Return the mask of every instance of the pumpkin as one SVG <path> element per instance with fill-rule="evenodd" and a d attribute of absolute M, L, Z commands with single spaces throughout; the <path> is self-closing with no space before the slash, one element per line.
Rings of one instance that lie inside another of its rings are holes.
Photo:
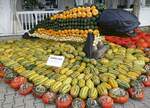
<path fill-rule="evenodd" d="M 135 80 L 130 82 L 131 88 L 134 87 L 138 88 L 139 89 L 143 89 L 144 87 L 143 83 L 139 82 L 141 81 Z"/>
<path fill-rule="evenodd" d="M 5 73 L 4 80 L 6 83 L 10 83 L 16 76 L 16 74 L 14 73 Z"/>
<path fill-rule="evenodd" d="M 26 95 L 32 92 L 33 86 L 33 84 L 27 82 L 23 84 L 22 84 L 19 89 L 19 92 L 20 94 L 25 96 Z"/>
<path fill-rule="evenodd" d="M 148 58 L 149 57 L 150 59 L 150 48 L 145 48 L 144 51 Z"/>
<path fill-rule="evenodd" d="M 4 66 L 1 62 L 0 65 L 0 78 L 3 78 L 4 77 L 4 73 L 3 68 L 4 70 Z"/>
<path fill-rule="evenodd" d="M 10 69 L 6 67 L 4 67 L 3 70 L 6 74 L 9 73 L 14 73 L 13 70 Z"/>
<path fill-rule="evenodd" d="M 40 85 L 36 86 L 33 88 L 33 95 L 38 98 L 43 98 L 41 97 L 45 94 L 43 93 L 46 93 L 46 88 L 44 86 Z"/>
<path fill-rule="evenodd" d="M 116 89 L 111 89 L 109 92 L 109 97 L 110 95 L 115 103 L 119 103 L 122 104 L 127 102 L 129 97 L 128 92 L 123 89 L 119 88 L 114 88 Z"/>
<path fill-rule="evenodd" d="M 72 97 L 70 95 L 66 94 L 60 94 L 56 100 L 56 107 L 59 108 L 69 108 L 71 105 L 72 101 Z"/>
<path fill-rule="evenodd" d="M 147 75 L 150 75 L 150 63 L 147 63 L 144 67 Z"/>
<path fill-rule="evenodd" d="M 5 74 L 2 72 L 0 72 L 0 78 L 3 78 Z"/>
<path fill-rule="evenodd" d="M 17 77 L 16 77 L 11 81 L 10 86 L 14 89 L 18 90 L 22 84 L 23 84 L 27 82 L 27 79 L 25 77 L 19 76 Z"/>
<path fill-rule="evenodd" d="M 92 99 L 93 98 L 88 98 L 86 104 L 87 108 L 99 108 L 99 106 L 96 100 Z"/>
<path fill-rule="evenodd" d="M 56 94 L 52 92 L 49 92 L 45 93 L 42 97 L 42 99 L 43 103 L 48 104 L 54 103 L 56 98 Z"/>
<path fill-rule="evenodd" d="M 144 91 L 141 89 L 133 88 L 129 88 L 128 91 L 130 97 L 134 99 L 141 100 L 145 99 L 144 98 Z"/>
<path fill-rule="evenodd" d="M 112 108 L 113 106 L 113 99 L 111 97 L 107 96 L 101 96 L 98 100 L 100 105 L 101 105 L 102 108 Z"/>
<path fill-rule="evenodd" d="M 139 77 L 139 81 L 141 81 L 145 87 L 150 87 L 150 76 L 142 75 Z"/>
<path fill-rule="evenodd" d="M 0 71 L 3 71 L 4 67 L 4 66 L 1 62 L 0 64 Z"/>
<path fill-rule="evenodd" d="M 78 98 L 75 98 L 72 103 L 72 107 L 70 108 L 85 108 L 86 107 L 85 103 L 82 99 Z"/>

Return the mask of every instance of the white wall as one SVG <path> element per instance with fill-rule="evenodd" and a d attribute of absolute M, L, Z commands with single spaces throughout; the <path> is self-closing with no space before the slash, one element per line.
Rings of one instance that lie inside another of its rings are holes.
<path fill-rule="evenodd" d="M 12 21 L 11 18 L 12 20 L 11 8 L 10 4 L 10 0 L 0 0 L 0 34 L 7 34 L 12 33 Z"/>
<path fill-rule="evenodd" d="M 140 27 L 141 26 L 150 26 L 150 7 L 145 8 L 147 7 L 142 8 L 140 10 L 139 19 L 141 23 Z"/>

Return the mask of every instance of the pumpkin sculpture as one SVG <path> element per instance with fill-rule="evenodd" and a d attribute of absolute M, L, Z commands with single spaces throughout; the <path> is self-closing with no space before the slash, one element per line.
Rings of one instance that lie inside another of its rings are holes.
<path fill-rule="evenodd" d="M 29 31 L 29 35 L 33 37 L 37 37 L 41 38 L 50 39 L 58 41 L 77 41 L 82 42 L 86 39 L 88 32 L 92 32 L 96 37 L 100 35 L 99 27 L 97 25 L 97 20 L 99 16 L 102 9 L 99 9 L 99 7 L 94 5 L 90 6 L 86 6 L 76 7 L 56 14 L 51 16 L 51 17 L 44 20 L 39 23 L 36 27 Z"/>

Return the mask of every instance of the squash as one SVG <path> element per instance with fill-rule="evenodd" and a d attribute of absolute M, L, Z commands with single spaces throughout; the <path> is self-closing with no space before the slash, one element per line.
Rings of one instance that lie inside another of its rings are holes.
<path fill-rule="evenodd" d="M 52 92 L 49 92 L 45 93 L 42 97 L 42 99 L 43 103 L 48 104 L 54 103 L 56 99 L 56 94 Z"/>
<path fill-rule="evenodd" d="M 69 108 L 71 106 L 72 100 L 73 100 L 71 96 L 66 94 L 60 94 L 56 100 L 56 107 L 59 108 Z"/>
<path fill-rule="evenodd" d="M 27 79 L 25 77 L 19 76 L 17 77 L 16 77 L 11 81 L 10 85 L 13 89 L 18 90 L 22 84 L 26 83 L 27 81 Z"/>
<path fill-rule="evenodd" d="M 71 108 L 86 108 L 85 100 L 84 102 L 83 100 L 79 98 L 75 98 L 72 103 L 72 104 Z"/>
<path fill-rule="evenodd" d="M 93 98 L 88 98 L 86 104 L 87 108 L 99 108 L 99 105 L 96 100 L 92 99 Z"/>
<path fill-rule="evenodd" d="M 39 86 L 35 86 L 33 89 L 33 95 L 37 97 L 38 98 L 43 98 L 41 97 L 45 94 L 43 93 L 47 93 L 45 92 L 47 91 L 45 87 L 41 85 L 37 85 Z"/>
<path fill-rule="evenodd" d="M 27 82 L 23 84 L 22 84 L 19 89 L 19 93 L 24 96 L 27 95 L 32 92 L 33 86 L 33 84 Z"/>
<path fill-rule="evenodd" d="M 128 94 L 128 92 L 123 89 L 119 88 L 114 88 L 116 89 L 111 89 L 109 92 L 109 96 L 112 98 L 115 103 L 119 103 L 122 104 L 127 102 L 129 97 Z"/>
<path fill-rule="evenodd" d="M 107 96 L 101 96 L 98 100 L 99 103 L 102 108 L 112 108 L 113 106 L 113 99 L 111 97 Z"/>

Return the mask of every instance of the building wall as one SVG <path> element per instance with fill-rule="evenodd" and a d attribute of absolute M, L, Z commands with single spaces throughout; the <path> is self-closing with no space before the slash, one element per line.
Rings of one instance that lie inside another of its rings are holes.
<path fill-rule="evenodd" d="M 140 11 L 139 15 L 139 19 L 141 23 L 140 27 L 141 26 L 150 26 L 150 7 L 143 7 L 145 8 L 141 8 Z"/>
<path fill-rule="evenodd" d="M 11 1 L 9 0 L 0 0 L 0 34 L 11 34 L 12 32 L 12 15 L 11 4 L 10 6 Z"/>

